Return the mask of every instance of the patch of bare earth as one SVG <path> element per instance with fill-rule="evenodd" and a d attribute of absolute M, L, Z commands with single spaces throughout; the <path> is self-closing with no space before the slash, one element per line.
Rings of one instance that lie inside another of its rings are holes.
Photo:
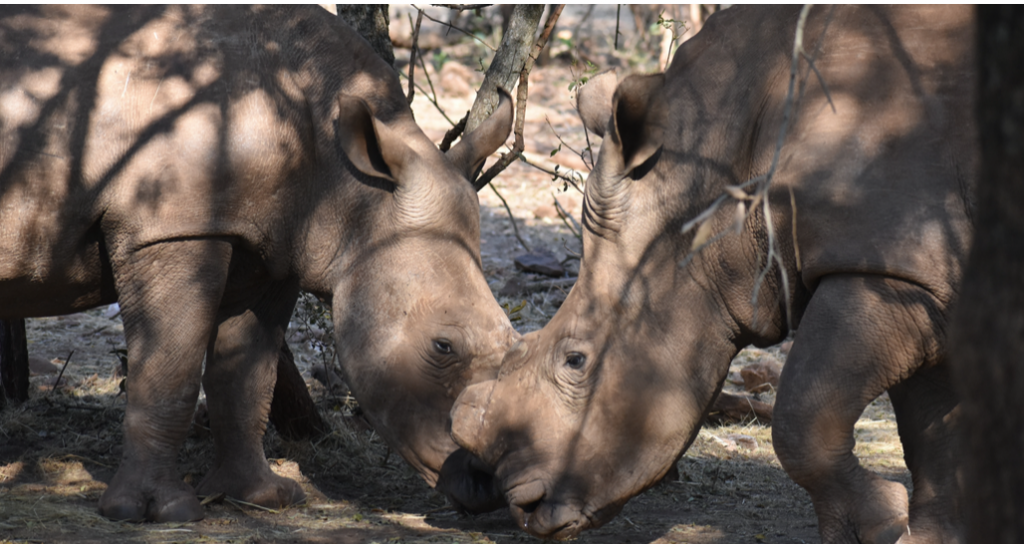
<path fill-rule="evenodd" d="M 32 398 L 25 404 L 0 412 L 0 542 L 140 542 L 509 543 L 535 540 L 518 530 L 504 511 L 471 518 L 460 517 L 362 422 L 343 384 L 329 389 L 311 377 L 317 368 L 333 364 L 316 346 L 329 328 L 309 322 L 308 315 L 297 316 L 288 339 L 319 408 L 333 430 L 330 435 L 314 442 L 283 441 L 271 427 L 264 444 L 273 469 L 301 482 L 309 497 L 306 504 L 275 513 L 224 500 L 206 504 L 206 520 L 184 524 L 139 524 L 111 522 L 96 514 L 97 502 L 120 461 L 125 395 L 120 392 L 116 350 L 124 348 L 120 320 L 102 308 L 76 315 L 29 320 L 29 354 L 61 365 L 75 350 L 58 385 L 55 372 L 32 377 Z M 678 465 L 679 479 L 663 482 L 630 501 L 619 516 L 605 526 L 585 533 L 577 541 L 592 543 L 798 543 L 818 541 L 814 512 L 806 493 L 787 478 L 773 452 L 770 427 L 756 423 L 705 427 Z M 568 273 L 560 280 L 518 270 L 512 260 L 524 251 L 498 195 L 487 187 L 480 193 L 482 229 L 481 251 L 486 277 L 499 302 L 511 310 L 515 326 L 524 333 L 542 327 L 564 300 L 578 265 L 579 242 L 554 209 L 553 198 L 578 219 L 583 195 L 532 166 L 516 162 L 493 183 L 511 209 L 521 237 L 533 252 L 549 252 Z M 526 130 L 527 158 L 547 169 L 587 171 L 583 161 L 567 149 L 585 150 L 588 144 L 572 104 L 570 66 L 557 60 L 532 72 Z M 416 78 L 422 89 L 437 88 L 439 105 L 456 121 L 468 109 L 481 79 L 474 46 L 463 44 L 446 49 L 447 63 L 436 52 L 427 52 L 429 83 L 419 69 Z M 857 454 L 865 465 L 910 487 L 890 403 L 884 396 L 870 406 L 857 425 Z M 196 484 L 212 460 L 212 443 L 205 429 L 195 424 L 178 458 L 185 480 Z M 585 6 L 568 9 L 559 28 L 576 28 L 578 35 L 610 35 L 615 12 L 586 14 Z M 419 90 L 413 106 L 419 123 L 437 143 L 450 125 Z M 785 360 L 779 349 L 746 349 L 733 361 L 732 375 L 766 357 Z M 769 390 L 757 398 L 772 403 L 775 394 Z M 741 386 L 727 381 L 726 390 L 741 391 Z M 607 62 L 626 64 L 621 53 Z M 598 150 L 599 139 L 589 141 Z"/>

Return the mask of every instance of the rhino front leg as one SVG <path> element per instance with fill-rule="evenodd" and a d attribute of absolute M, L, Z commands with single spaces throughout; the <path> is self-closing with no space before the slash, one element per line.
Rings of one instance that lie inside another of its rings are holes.
<path fill-rule="evenodd" d="M 907 490 L 899 483 L 887 481 L 862 467 L 854 453 L 854 425 L 866 406 L 881 393 L 913 374 L 918 368 L 936 363 L 941 314 L 937 300 L 918 286 L 880 276 L 839 275 L 823 278 L 811 299 L 781 377 L 773 423 L 773 440 L 778 458 L 790 477 L 810 493 L 816 510 L 823 544 L 893 544 L 907 533 L 909 522 Z"/>
<path fill-rule="evenodd" d="M 175 464 L 190 423 L 198 395 L 204 349 L 212 332 L 226 281 L 231 248 L 225 241 L 191 240 L 155 244 L 123 255 L 114 254 L 113 260 L 128 352 L 128 401 L 124 421 L 124 453 L 120 467 L 100 500 L 100 514 L 116 520 L 187 521 L 202 519 L 203 511 L 191 487 L 179 478 Z"/>
<path fill-rule="evenodd" d="M 203 385 L 206 392 L 216 456 L 214 467 L 196 489 L 200 495 L 223 494 L 273 509 L 301 502 L 306 495 L 295 481 L 275 475 L 270 469 L 263 448 L 263 437 L 267 425 L 276 377 L 278 355 L 286 327 L 298 295 L 298 288 L 296 283 L 277 283 L 270 286 L 254 306 L 228 318 L 221 323 L 209 350 Z"/>

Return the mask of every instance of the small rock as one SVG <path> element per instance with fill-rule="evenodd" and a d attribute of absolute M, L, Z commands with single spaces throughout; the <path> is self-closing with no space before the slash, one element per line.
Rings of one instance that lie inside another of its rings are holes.
<path fill-rule="evenodd" d="M 515 296 L 523 292 L 525 285 L 519 278 L 513 277 L 507 281 L 505 285 L 499 290 L 498 295 L 509 297 Z"/>
<path fill-rule="evenodd" d="M 725 438 L 731 441 L 740 448 L 753 451 L 758 449 L 758 445 L 755 438 L 748 435 L 740 434 L 730 434 L 725 436 Z"/>
<path fill-rule="evenodd" d="M 528 272 L 532 272 L 554 277 L 561 277 L 565 275 L 565 270 L 559 261 L 553 254 L 545 252 L 536 252 L 534 253 L 529 253 L 518 256 L 514 259 L 514 263 L 517 269 Z"/>
<path fill-rule="evenodd" d="M 40 357 L 30 355 L 28 359 L 29 364 L 30 376 L 37 376 L 42 375 L 55 374 L 59 372 L 60 367 Z"/>
<path fill-rule="evenodd" d="M 731 453 L 736 452 L 737 448 L 736 442 L 730 439 L 711 435 L 711 439 L 718 445 L 727 451 Z"/>
<path fill-rule="evenodd" d="M 778 387 L 782 366 L 778 361 L 766 357 L 756 362 L 741 369 L 740 373 L 746 390 L 750 392 L 763 392 Z"/>

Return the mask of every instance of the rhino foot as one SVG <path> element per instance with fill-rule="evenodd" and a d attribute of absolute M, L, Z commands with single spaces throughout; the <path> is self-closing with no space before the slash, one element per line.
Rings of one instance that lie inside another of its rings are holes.
<path fill-rule="evenodd" d="M 908 495 L 905 487 L 898 483 L 885 480 L 872 475 L 870 480 L 864 484 L 864 489 L 859 493 L 841 492 L 834 496 L 843 498 L 826 504 L 816 503 L 816 509 L 819 514 L 819 529 L 823 544 L 892 544 L 907 542 L 906 536 L 909 531 Z"/>
<path fill-rule="evenodd" d="M 148 491 L 133 482 L 121 483 L 125 480 L 116 477 L 101 497 L 99 505 L 99 513 L 108 519 L 124 521 L 184 522 L 201 520 L 204 516 L 204 511 L 191 487 L 181 481 L 158 483 L 147 487 Z"/>
<path fill-rule="evenodd" d="M 197 494 L 205 496 L 221 493 L 233 498 L 268 508 L 276 509 L 301 503 L 307 497 L 299 484 L 293 480 L 275 474 L 267 468 L 257 471 L 248 472 L 217 467 L 207 475 L 197 488 Z"/>

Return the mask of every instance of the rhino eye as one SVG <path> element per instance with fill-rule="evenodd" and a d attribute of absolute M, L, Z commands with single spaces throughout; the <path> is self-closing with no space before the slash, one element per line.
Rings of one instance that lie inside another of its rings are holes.
<path fill-rule="evenodd" d="M 452 353 L 452 347 L 451 343 L 446 340 L 440 339 L 435 339 L 433 342 L 433 346 L 436 352 L 442 355 L 448 355 Z"/>
<path fill-rule="evenodd" d="M 573 352 L 568 354 L 566 358 L 565 365 L 570 368 L 574 370 L 578 370 L 582 369 L 586 362 L 586 356 L 582 354 L 577 352 Z"/>

